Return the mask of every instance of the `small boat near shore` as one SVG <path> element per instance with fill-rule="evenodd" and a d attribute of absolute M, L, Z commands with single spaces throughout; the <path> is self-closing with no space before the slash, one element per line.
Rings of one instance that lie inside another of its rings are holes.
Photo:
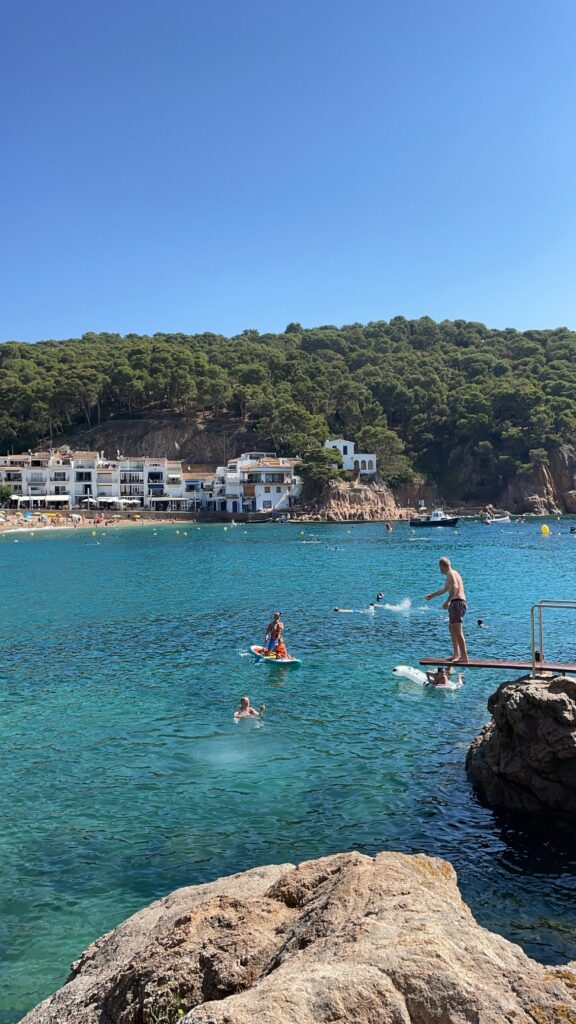
<path fill-rule="evenodd" d="M 430 515 L 422 515 L 416 518 L 411 518 L 409 523 L 410 527 L 455 527 L 459 521 L 459 517 L 453 517 L 449 516 L 441 509 L 438 508 L 433 510 Z"/>
<path fill-rule="evenodd" d="M 484 525 L 489 525 L 508 524 L 512 522 L 511 518 L 509 514 L 504 515 L 488 516 L 482 520 Z"/>

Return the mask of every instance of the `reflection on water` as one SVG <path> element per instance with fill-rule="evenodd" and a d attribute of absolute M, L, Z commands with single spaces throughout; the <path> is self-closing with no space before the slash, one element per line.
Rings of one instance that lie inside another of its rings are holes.
<path fill-rule="evenodd" d="M 306 528 L 266 526 L 224 531 L 221 527 L 108 530 L 93 547 L 78 536 L 0 538 L 0 600 L 10 611 L 10 630 L 2 640 L 0 707 L 3 759 L 0 848 L 4 882 L 0 919 L 0 1022 L 10 1024 L 65 979 L 68 965 L 88 942 L 142 905 L 174 888 L 259 864 L 299 860 L 344 849 L 421 851 L 450 859 L 456 868 L 462 893 L 481 923 L 520 943 L 532 956 L 551 962 L 575 958 L 576 848 L 568 832 L 493 813 L 474 798 L 464 775 L 465 750 L 487 718 L 486 700 L 501 678 L 467 671 L 463 690 L 443 693 L 395 679 L 392 667 L 449 650 L 446 616 L 439 601 L 425 604 L 422 596 L 441 585 L 436 560 L 447 553 L 465 576 L 470 603 L 467 627 L 470 649 L 479 657 L 527 654 L 530 604 L 543 596 L 543 580 L 554 578 L 555 597 L 568 599 L 575 593 L 571 535 L 541 539 L 538 523 L 496 531 L 465 523 L 455 534 L 417 538 L 400 525 L 388 536 L 383 526 Z M 247 654 L 277 607 L 282 609 L 289 651 L 304 661 L 298 671 L 255 663 Z M 232 713 L 243 693 L 268 706 L 262 729 L 233 724 Z M 563 622 L 551 625 L 547 649 L 562 657 L 572 642 Z M 334 607 L 366 611 L 381 591 L 386 605 L 372 614 L 335 614 Z M 494 564 L 506 569 L 505 592 L 494 576 Z"/>

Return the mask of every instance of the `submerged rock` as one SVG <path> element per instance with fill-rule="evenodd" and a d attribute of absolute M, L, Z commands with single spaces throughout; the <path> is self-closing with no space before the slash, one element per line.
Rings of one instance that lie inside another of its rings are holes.
<path fill-rule="evenodd" d="M 509 682 L 502 684 L 488 700 L 488 708 L 494 718 L 471 744 L 466 763 L 467 774 L 483 800 L 493 806 L 534 813 L 551 813 L 576 817 L 576 680 L 559 678 Z"/>
<path fill-rule="evenodd" d="M 178 1020 L 194 1024 L 452 1024 L 535 1024 L 576 1023 L 576 964 L 550 969 L 528 958 L 520 948 L 478 926 L 459 893 L 453 868 L 447 863 L 421 855 L 382 853 L 373 858 L 352 852 L 303 863 L 263 868 L 179 891 L 141 911 L 90 946 L 75 965 L 68 983 L 24 1018 L 25 1024 L 172 1024 Z"/>

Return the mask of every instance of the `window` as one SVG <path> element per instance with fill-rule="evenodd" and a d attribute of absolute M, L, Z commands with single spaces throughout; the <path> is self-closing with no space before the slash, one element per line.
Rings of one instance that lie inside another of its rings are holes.
<path fill-rule="evenodd" d="M 281 493 L 282 489 L 280 486 L 276 486 L 276 493 Z"/>
<path fill-rule="evenodd" d="M 360 465 L 359 460 L 355 459 L 354 462 L 354 468 L 355 470 L 359 470 L 360 469 Z"/>
<path fill-rule="evenodd" d="M 371 460 L 368 460 L 367 465 L 368 470 L 373 470 L 374 466 L 373 464 L 373 460 L 369 459 Z"/>
<path fill-rule="evenodd" d="M 263 509 L 271 509 L 272 506 L 272 502 L 269 500 L 264 500 L 263 503 Z"/>
<path fill-rule="evenodd" d="M 271 489 L 270 486 L 264 486 L 264 492 L 266 493 L 270 493 Z"/>
<path fill-rule="evenodd" d="M 348 446 L 346 445 L 344 445 L 342 449 L 342 454 L 344 455 L 348 455 Z"/>
<path fill-rule="evenodd" d="M 366 470 L 366 460 L 362 459 L 361 462 L 361 470 Z"/>

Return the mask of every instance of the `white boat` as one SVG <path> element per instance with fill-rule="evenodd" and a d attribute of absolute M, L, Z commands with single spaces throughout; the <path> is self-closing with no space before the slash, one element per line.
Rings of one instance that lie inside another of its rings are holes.
<path fill-rule="evenodd" d="M 487 516 L 483 521 L 484 525 L 488 525 L 507 524 L 511 522 L 510 514 L 500 516 Z"/>
<path fill-rule="evenodd" d="M 430 515 L 424 515 L 414 519 L 410 519 L 410 527 L 455 527 L 459 521 L 459 517 L 449 517 L 441 508 L 435 508 Z"/>

